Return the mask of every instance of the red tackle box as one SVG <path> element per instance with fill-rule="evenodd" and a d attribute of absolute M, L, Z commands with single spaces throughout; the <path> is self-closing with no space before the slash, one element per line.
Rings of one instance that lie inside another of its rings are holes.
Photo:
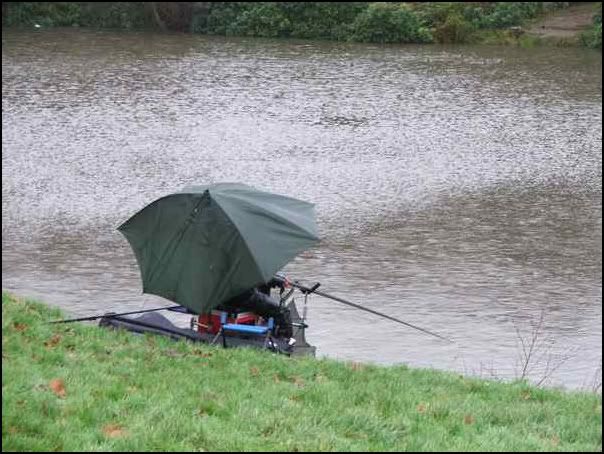
<path fill-rule="evenodd" d="M 199 332 L 206 333 L 217 334 L 220 329 L 220 320 L 224 311 L 214 310 L 209 314 L 203 314 L 198 317 L 198 321 L 197 328 Z M 255 325 L 257 321 L 257 315 L 251 312 L 243 312 L 236 315 L 236 317 L 227 317 L 227 323 L 240 324 Z"/>

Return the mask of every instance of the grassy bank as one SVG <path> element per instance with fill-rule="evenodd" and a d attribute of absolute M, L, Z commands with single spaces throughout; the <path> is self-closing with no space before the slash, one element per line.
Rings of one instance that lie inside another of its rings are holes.
<path fill-rule="evenodd" d="M 3 2 L 3 24 L 10 26 L 77 26 L 126 29 L 155 28 L 213 35 L 301 38 L 380 43 L 516 43 L 522 45 L 535 39 L 520 36 L 518 27 L 554 11 L 570 7 L 572 2 L 97 2 Z M 573 40 L 592 47 L 597 41 L 597 36 L 590 36 L 583 40 Z M 599 33 L 596 25 L 591 35 Z M 601 40 L 601 25 L 599 31 Z"/>
<path fill-rule="evenodd" d="M 80 324 L 50 325 L 43 323 L 62 316 L 59 311 L 2 293 L 2 438 L 3 450 L 127 450 L 214 450 L 227 451 L 254 450 L 339 450 L 524 451 L 528 450 L 601 451 L 601 396 L 539 389 L 523 383 L 506 384 L 465 378 L 455 374 L 398 367 L 365 366 L 328 360 L 292 359 L 244 349 L 224 349 L 110 331 Z"/>

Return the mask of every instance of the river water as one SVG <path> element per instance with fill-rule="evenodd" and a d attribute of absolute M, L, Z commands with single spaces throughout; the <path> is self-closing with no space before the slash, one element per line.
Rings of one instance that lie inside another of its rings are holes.
<path fill-rule="evenodd" d="M 350 360 L 406 364 L 507 379 L 520 375 L 520 337 L 527 342 L 541 318 L 538 359 L 528 370 L 533 381 L 584 389 L 601 380 L 602 303 L 602 56 L 596 51 L 555 48 L 388 46 L 72 30 L 2 32 L 2 286 L 19 294 L 36 297 L 80 315 L 166 304 L 159 296 L 143 295 L 134 256 L 116 227 L 144 205 L 185 185 L 233 181 L 315 202 L 322 243 L 287 266 L 287 272 L 307 283 L 321 281 L 323 290 L 435 331 L 456 341 L 453 345 L 317 296 L 310 299 L 308 340 L 318 347 L 318 355 Z"/>

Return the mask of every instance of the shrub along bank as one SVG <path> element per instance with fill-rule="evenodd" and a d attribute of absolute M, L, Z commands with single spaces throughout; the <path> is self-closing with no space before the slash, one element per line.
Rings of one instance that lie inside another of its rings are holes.
<path fill-rule="evenodd" d="M 76 26 L 125 29 L 139 29 L 152 28 L 215 35 L 298 38 L 383 43 L 460 43 L 479 42 L 485 39 L 484 30 L 510 31 L 500 41 L 507 41 L 515 32 L 513 28 L 553 10 L 568 7 L 572 2 L 313 2 L 3 2 L 3 24 L 9 26 Z M 598 32 L 601 40 L 601 21 L 583 41 L 586 46 L 597 47 Z"/>

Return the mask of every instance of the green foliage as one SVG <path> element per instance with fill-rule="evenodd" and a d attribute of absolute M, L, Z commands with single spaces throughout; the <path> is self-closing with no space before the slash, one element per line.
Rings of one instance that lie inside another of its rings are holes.
<path fill-rule="evenodd" d="M 443 43 L 465 43 L 470 42 L 474 28 L 471 23 L 467 21 L 459 14 L 451 14 L 446 19 L 444 23 L 436 28 L 434 35 L 438 42 Z"/>
<path fill-rule="evenodd" d="M 252 36 L 261 37 L 288 37 L 291 33 L 292 26 L 290 21 L 284 13 L 282 8 L 275 2 L 259 2 L 252 3 L 250 8 L 246 8 L 243 12 L 238 15 L 233 22 L 227 25 L 226 30 L 226 35 Z"/>
<path fill-rule="evenodd" d="M 134 29 L 150 28 L 153 24 L 152 18 L 149 11 L 145 6 L 145 2 L 86 2 L 81 4 L 81 24 L 87 26 L 97 28 Z"/>
<path fill-rule="evenodd" d="M 543 11 L 543 2 L 496 2 L 493 7 L 486 9 L 484 15 L 477 19 L 477 25 L 481 28 L 503 28 L 521 25 L 525 20 L 533 18 Z"/>
<path fill-rule="evenodd" d="M 242 3 L 214 2 L 211 7 L 204 26 L 196 25 L 195 30 L 215 34 L 272 37 L 287 37 L 382 42 L 428 42 L 432 39 L 426 28 L 422 27 L 418 20 L 409 8 L 401 4 L 354 2 L 262 2 Z M 195 24 L 201 24 L 203 20 L 197 20 Z"/>
<path fill-rule="evenodd" d="M 355 41 L 366 42 L 393 43 L 423 43 L 432 41 L 432 37 L 428 29 L 422 26 L 417 16 L 407 5 L 394 3 L 379 2 L 369 4 L 367 9 L 360 14 L 356 19 L 352 27 L 351 39 Z"/>
<path fill-rule="evenodd" d="M 367 8 L 368 2 L 281 2 L 280 4 L 292 25 L 291 36 L 297 38 L 317 38 L 322 39 L 345 40 L 349 37 L 351 27 L 356 18 L 361 12 Z"/>
<path fill-rule="evenodd" d="M 4 11 L 5 3 L 3 3 L 3 23 L 9 26 L 16 25 L 32 25 L 36 24 L 47 27 L 56 26 L 70 26 L 80 24 L 81 9 L 80 4 L 72 2 L 6 2 L 7 11 L 5 15 Z"/>
<path fill-rule="evenodd" d="M 595 25 L 589 30 L 582 33 L 580 37 L 581 44 L 586 47 L 593 48 L 602 48 L 602 23 L 600 22 Z"/>
<path fill-rule="evenodd" d="M 237 20 L 237 17 L 253 7 L 252 2 L 212 2 L 209 12 L 206 18 L 198 17 L 193 17 L 194 31 L 200 33 L 205 33 L 213 35 L 226 35 L 229 26 Z"/>
<path fill-rule="evenodd" d="M 602 5 L 601 1 L 598 5 L 598 7 L 593 17 L 593 21 L 594 25 L 602 24 Z"/>
<path fill-rule="evenodd" d="M 463 43 L 476 41 L 480 35 L 475 32 L 482 30 L 498 30 L 520 25 L 526 21 L 537 16 L 547 10 L 560 8 L 569 6 L 568 2 L 422 2 L 414 4 L 413 10 L 419 18 L 422 24 L 432 30 L 436 41 L 446 43 Z M 494 37 L 495 33 L 488 35 Z"/>
<path fill-rule="evenodd" d="M 462 377 L 453 373 L 413 369 L 404 366 L 382 367 L 308 358 L 289 358 L 247 349 L 226 349 L 108 330 L 82 324 L 51 325 L 44 322 L 60 318 L 61 314 L 42 305 L 17 299 L 3 292 L 2 303 L 2 445 L 4 451 L 226 451 L 230 452 L 249 451 L 465 451 L 601 451 L 601 395 L 538 389 L 523 382 L 503 383 Z"/>
<path fill-rule="evenodd" d="M 602 49 L 602 24 L 601 22 L 595 26 L 594 29 L 592 36 L 593 38 L 591 43 L 591 47 L 598 48 Z"/>
<path fill-rule="evenodd" d="M 460 15 L 465 16 L 465 9 L 468 8 L 465 3 L 455 2 L 421 2 L 414 5 L 414 10 L 423 25 L 434 28 L 444 23 L 450 15 Z M 481 7 L 476 9 L 481 11 Z"/>
<path fill-rule="evenodd" d="M 307 38 L 343 40 L 347 38 L 350 26 L 359 13 L 366 8 L 367 2 L 213 2 L 206 19 L 199 17 L 192 19 L 195 25 L 194 31 L 204 33 L 226 35 L 241 35 L 250 36 Z"/>
<path fill-rule="evenodd" d="M 596 49 L 597 48 L 602 49 L 602 3 L 600 2 L 597 9 L 594 14 L 593 19 L 593 26 L 588 30 L 587 30 L 580 35 L 580 41 L 583 46 Z"/>
<path fill-rule="evenodd" d="M 72 26 L 77 25 L 101 28 L 138 29 L 162 26 L 170 30 L 187 31 L 204 34 L 321 39 L 386 43 L 423 43 L 436 41 L 444 43 L 459 43 L 476 42 L 487 31 L 502 30 L 519 25 L 549 10 L 568 7 L 570 2 L 367 2 L 69 2 L 3 2 L 3 24 L 10 25 Z M 596 26 L 581 37 L 583 44 L 598 48 L 598 39 L 601 34 L 597 21 L 601 22 L 601 4 L 594 18 Z"/>
<path fill-rule="evenodd" d="M 44 27 L 77 26 L 83 26 L 101 28 L 131 29 L 148 27 L 150 23 L 150 17 L 144 6 L 144 2 L 7 2 L 2 4 L 6 9 L 3 13 L 3 24 L 10 26 L 17 26 L 38 24 Z"/>
<path fill-rule="evenodd" d="M 545 10 L 544 2 L 426 2 L 416 4 L 415 10 L 424 24 L 430 27 L 438 27 L 443 25 L 453 16 L 452 22 L 460 23 L 460 17 L 467 23 L 466 27 L 475 29 L 484 28 L 496 29 L 519 25 L 528 19 L 533 18 Z M 552 5 L 548 8 L 556 8 L 561 6 Z"/>

